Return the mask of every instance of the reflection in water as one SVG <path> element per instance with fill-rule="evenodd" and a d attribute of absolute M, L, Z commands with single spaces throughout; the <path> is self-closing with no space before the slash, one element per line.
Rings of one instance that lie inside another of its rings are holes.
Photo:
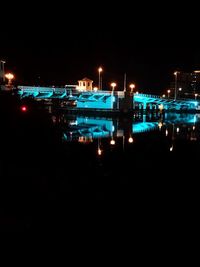
<path fill-rule="evenodd" d="M 115 146 L 115 138 L 117 137 L 128 136 L 130 144 L 133 143 L 132 134 L 138 134 L 151 131 L 158 130 L 158 129 L 164 131 L 166 137 L 171 133 L 175 138 L 175 131 L 177 136 L 179 133 L 183 135 L 186 131 L 191 133 L 196 130 L 196 125 L 200 121 L 200 116 L 196 114 L 166 114 L 165 117 L 158 117 L 150 118 L 145 115 L 139 118 L 118 119 L 120 118 L 95 118 L 76 116 L 69 116 L 63 115 L 57 119 L 58 122 L 62 122 L 64 126 L 63 136 L 66 141 L 78 140 L 80 142 L 91 142 L 95 139 L 104 138 L 111 138 L 110 144 Z M 54 123 L 56 122 L 56 118 L 54 115 L 53 118 Z"/>
<path fill-rule="evenodd" d="M 139 115 L 137 114 L 130 118 L 102 118 L 98 117 L 98 118 L 69 115 L 63 114 L 57 117 L 55 116 L 52 117 L 54 123 L 62 124 L 63 142 L 69 142 L 73 141 L 83 143 L 90 143 L 94 141 L 97 142 L 97 155 L 102 156 L 104 148 L 103 149 L 102 140 L 108 140 L 108 144 L 112 147 L 115 147 L 120 139 L 122 140 L 122 146 L 124 151 L 125 143 L 134 144 L 134 136 L 138 136 L 146 133 L 147 137 L 150 132 L 155 132 L 154 136 L 160 135 L 169 140 L 169 151 L 173 152 L 175 148 L 175 140 L 182 139 L 193 141 L 195 141 L 200 138 L 197 130 L 198 128 L 200 117 L 198 114 L 170 114 L 160 115 L 155 116 L 151 115 Z"/>

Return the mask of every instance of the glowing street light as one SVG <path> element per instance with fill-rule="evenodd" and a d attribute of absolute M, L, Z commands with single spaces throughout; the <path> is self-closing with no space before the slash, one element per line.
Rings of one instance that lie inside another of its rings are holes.
<path fill-rule="evenodd" d="M 176 71 L 174 73 L 175 78 L 175 82 L 174 95 L 174 100 L 176 100 L 177 96 L 177 77 L 180 72 Z"/>
<path fill-rule="evenodd" d="M 178 89 L 177 96 L 178 98 L 178 93 L 180 93 L 179 96 L 181 94 L 182 90 L 182 88 L 180 86 Z"/>
<path fill-rule="evenodd" d="M 198 94 L 196 92 L 195 95 L 195 101 L 197 98 Z"/>
<path fill-rule="evenodd" d="M 133 143 L 133 141 L 134 141 L 132 137 L 129 137 L 128 141 L 129 143 Z"/>
<path fill-rule="evenodd" d="M 114 82 L 111 83 L 112 90 L 113 92 L 117 84 Z"/>
<path fill-rule="evenodd" d="M 98 83 L 99 89 L 100 91 L 102 89 L 102 85 L 101 87 L 102 81 L 101 72 L 103 71 L 102 67 L 99 67 L 98 70 L 99 75 L 99 79 Z"/>
<path fill-rule="evenodd" d="M 168 99 L 171 91 L 172 90 L 167 90 L 168 95 Z"/>
<path fill-rule="evenodd" d="M 164 98 L 167 96 L 164 94 L 161 96 Z"/>
<path fill-rule="evenodd" d="M 98 87 L 94 87 L 93 89 L 95 92 L 98 91 Z"/>
<path fill-rule="evenodd" d="M 6 75 L 5 73 L 5 77 L 8 79 L 8 85 L 9 87 L 12 83 L 13 78 L 14 80 L 14 75 L 12 73 L 8 73 Z"/>
<path fill-rule="evenodd" d="M 115 145 L 115 140 L 113 139 L 111 139 L 110 143 L 111 145 Z"/>
<path fill-rule="evenodd" d="M 97 153 L 100 157 L 102 154 L 102 150 L 99 148 L 98 147 Z"/>
<path fill-rule="evenodd" d="M 130 84 L 129 87 L 131 88 L 131 92 L 132 94 L 134 87 L 135 89 L 135 84 L 131 83 L 133 84 Z"/>

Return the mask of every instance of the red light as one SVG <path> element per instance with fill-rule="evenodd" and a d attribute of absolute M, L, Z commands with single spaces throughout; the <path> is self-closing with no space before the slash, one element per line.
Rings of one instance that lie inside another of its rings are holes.
<path fill-rule="evenodd" d="M 26 112 L 27 111 L 27 107 L 26 106 L 22 106 L 21 109 L 21 111 Z"/>

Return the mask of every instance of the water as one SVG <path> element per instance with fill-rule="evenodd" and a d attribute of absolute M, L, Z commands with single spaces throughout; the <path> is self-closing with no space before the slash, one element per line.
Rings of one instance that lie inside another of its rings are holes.
<path fill-rule="evenodd" d="M 136 114 L 132 117 L 113 118 L 89 117 L 78 115 L 68 115 L 64 113 L 37 114 L 31 115 L 31 113 L 19 117 L 16 125 L 10 126 L 10 130 L 6 131 L 3 139 L 4 145 L 1 156 L 1 199 L 5 205 L 4 219 L 10 222 L 11 226 L 17 229 L 49 229 L 53 226 L 64 228 L 68 225 L 80 227 L 79 222 L 86 227 L 92 221 L 94 226 L 101 222 L 103 226 L 107 220 L 117 223 L 131 223 L 133 215 L 138 224 L 143 224 L 147 221 L 157 219 L 161 224 L 178 216 L 182 217 L 186 214 L 191 216 L 197 207 L 198 199 L 198 170 L 200 146 L 199 138 L 200 116 L 196 114 L 152 114 L 146 115 Z"/>

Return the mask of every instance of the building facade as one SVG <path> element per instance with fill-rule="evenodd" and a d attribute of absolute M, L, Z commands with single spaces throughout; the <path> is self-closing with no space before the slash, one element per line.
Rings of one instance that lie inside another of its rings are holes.
<path fill-rule="evenodd" d="M 2 89 L 5 83 L 5 74 L 4 67 L 5 61 L 1 60 L 0 61 L 0 85 L 1 89 Z"/>
<path fill-rule="evenodd" d="M 76 89 L 79 91 L 92 91 L 93 89 L 93 81 L 87 78 L 83 78 L 83 79 L 78 81 L 78 85 Z"/>
<path fill-rule="evenodd" d="M 193 98 L 198 95 L 199 97 L 200 95 L 200 70 L 196 70 L 190 73 L 188 72 L 176 71 L 174 77 L 174 81 L 171 82 L 170 86 L 171 92 L 175 92 L 176 89 L 176 92 L 177 98 L 182 98 L 184 97 Z"/>

